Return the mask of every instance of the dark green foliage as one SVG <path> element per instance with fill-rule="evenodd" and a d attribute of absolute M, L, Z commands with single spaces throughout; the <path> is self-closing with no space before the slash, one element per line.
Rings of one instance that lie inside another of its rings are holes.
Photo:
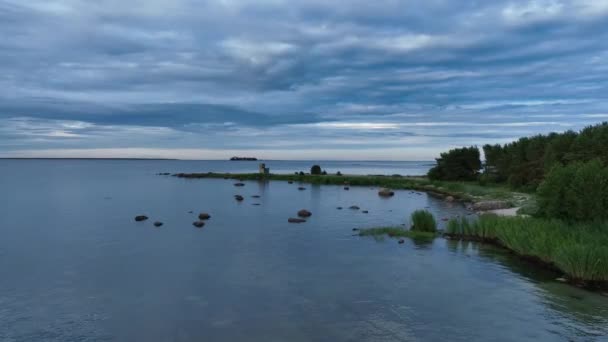
<path fill-rule="evenodd" d="M 608 223 L 569 224 L 564 221 L 534 218 L 510 217 L 501 217 L 494 215 L 481 215 L 477 221 L 469 221 L 465 219 L 450 221 L 447 226 L 446 234 L 453 237 L 467 239 L 478 239 L 495 242 L 523 256 L 536 258 L 545 263 L 553 265 L 561 270 L 574 280 L 608 282 Z"/>
<path fill-rule="evenodd" d="M 478 148 L 474 146 L 471 147 L 457 148 L 441 154 L 439 158 L 436 159 L 437 165 L 428 172 L 428 177 L 433 180 L 475 180 L 481 168 L 480 153 Z"/>
<path fill-rule="evenodd" d="M 558 164 L 552 168 L 544 182 L 540 186 L 537 192 L 539 211 L 543 216 L 564 219 L 582 221 L 608 220 L 608 170 L 599 159 L 583 163 L 575 163 L 564 166 Z"/>
<path fill-rule="evenodd" d="M 435 220 L 432 214 L 425 210 L 417 210 L 412 213 L 411 218 L 412 224 L 411 231 L 428 232 L 437 232 L 437 225 Z"/>
<path fill-rule="evenodd" d="M 324 169 L 321 173 L 321 175 L 327 175 L 327 173 Z"/>
<path fill-rule="evenodd" d="M 314 165 L 311 167 L 310 174 L 313 175 L 320 175 L 322 173 L 321 168 L 319 165 Z"/>
<path fill-rule="evenodd" d="M 535 190 L 543 180 L 548 172 L 556 165 L 566 165 L 578 162 L 586 162 L 597 158 L 604 165 L 608 165 L 608 122 L 596 125 L 588 127 L 579 132 L 568 131 L 563 133 L 552 133 L 548 135 L 539 135 L 531 137 L 525 137 L 511 143 L 503 145 L 487 145 L 483 146 L 486 161 L 485 165 L 484 174 L 487 175 L 483 182 L 486 183 L 490 181 L 508 182 L 512 187 Z"/>

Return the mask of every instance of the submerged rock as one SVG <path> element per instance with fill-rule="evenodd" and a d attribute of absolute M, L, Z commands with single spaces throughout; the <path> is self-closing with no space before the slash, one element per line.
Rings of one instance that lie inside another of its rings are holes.
<path fill-rule="evenodd" d="M 193 226 L 194 226 L 198 228 L 202 228 L 205 224 L 205 222 L 203 221 L 195 221 L 194 223 L 193 221 Z"/>
<path fill-rule="evenodd" d="M 397 242 L 400 244 L 404 244 L 405 240 L 403 239 L 401 239 Z"/>
<path fill-rule="evenodd" d="M 207 220 L 211 218 L 210 214 L 206 213 L 200 213 L 198 216 L 199 219 L 202 220 Z"/>
<path fill-rule="evenodd" d="M 346 186 L 345 185 L 344 190 L 349 190 L 349 188 L 350 187 Z"/>
<path fill-rule="evenodd" d="M 238 202 L 239 200 L 239 202 L 244 200 L 244 197 L 240 195 L 235 195 L 234 197 Z"/>
<path fill-rule="evenodd" d="M 259 206 L 262 204 L 258 203 L 252 203 L 253 206 Z"/>
<path fill-rule="evenodd" d="M 306 220 L 301 218 L 289 218 L 288 221 L 290 223 L 302 223 L 306 222 Z"/>
<path fill-rule="evenodd" d="M 382 197 L 390 197 L 394 196 L 394 192 L 391 190 L 386 188 L 382 188 L 384 189 L 379 190 L 378 195 Z"/>
<path fill-rule="evenodd" d="M 349 209 L 355 210 L 359 210 L 360 208 L 359 206 L 353 205 L 354 206 L 350 206 Z"/>
<path fill-rule="evenodd" d="M 293 181 L 288 181 L 288 184 L 293 184 Z"/>
<path fill-rule="evenodd" d="M 303 209 L 299 211 L 298 211 L 297 215 L 300 217 L 309 217 L 313 214 L 310 211 Z"/>
<path fill-rule="evenodd" d="M 235 183 L 234 186 L 239 187 L 243 187 L 245 184 L 241 182 L 237 182 L 239 183 Z"/>
<path fill-rule="evenodd" d="M 140 221 L 144 221 L 148 219 L 148 217 L 144 215 L 139 215 L 135 217 L 135 221 L 140 222 Z"/>
<path fill-rule="evenodd" d="M 303 191 L 301 190 L 306 190 L 306 188 L 304 187 L 298 187 L 298 190 Z"/>
<path fill-rule="evenodd" d="M 364 210 L 363 209 L 362 213 L 366 214 L 370 212 L 368 210 Z"/>
<path fill-rule="evenodd" d="M 338 210 L 342 210 L 344 208 L 340 207 L 335 208 Z"/>
<path fill-rule="evenodd" d="M 258 195 L 253 195 L 250 197 L 255 198 L 259 198 L 262 196 Z"/>
<path fill-rule="evenodd" d="M 154 222 L 154 226 L 157 227 L 159 227 L 163 225 L 163 223 L 159 221 L 155 221 L 157 222 Z"/>

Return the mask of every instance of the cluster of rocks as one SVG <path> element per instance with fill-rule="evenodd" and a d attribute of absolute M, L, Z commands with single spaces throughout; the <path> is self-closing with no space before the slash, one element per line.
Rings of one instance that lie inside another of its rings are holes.
<path fill-rule="evenodd" d="M 288 221 L 290 223 L 302 223 L 306 222 L 306 218 L 307 218 L 313 215 L 312 214 L 309 210 L 304 209 L 297 211 L 297 218 L 289 218 Z"/>
<path fill-rule="evenodd" d="M 198 227 L 196 228 L 201 228 L 205 225 L 205 221 L 210 219 L 211 217 L 211 215 L 207 213 L 203 212 L 198 215 L 199 220 L 194 222 L 193 221 L 193 226 Z"/>
<path fill-rule="evenodd" d="M 145 221 L 149 219 L 146 215 L 139 215 L 135 216 L 135 221 L 137 222 L 141 222 Z M 163 225 L 163 223 L 159 221 L 156 221 L 152 224 L 156 227 L 159 227 Z"/>

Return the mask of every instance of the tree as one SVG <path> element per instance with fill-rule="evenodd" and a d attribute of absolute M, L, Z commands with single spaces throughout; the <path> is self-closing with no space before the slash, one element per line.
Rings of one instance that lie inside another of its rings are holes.
<path fill-rule="evenodd" d="M 313 165 L 310 171 L 311 175 L 320 175 L 322 173 L 321 168 L 319 165 Z"/>
<path fill-rule="evenodd" d="M 441 153 L 440 158 L 436 159 L 437 165 L 428 172 L 428 178 L 436 180 L 475 180 L 477 177 L 481 168 L 480 154 L 479 149 L 475 146 L 453 149 L 445 153 Z"/>

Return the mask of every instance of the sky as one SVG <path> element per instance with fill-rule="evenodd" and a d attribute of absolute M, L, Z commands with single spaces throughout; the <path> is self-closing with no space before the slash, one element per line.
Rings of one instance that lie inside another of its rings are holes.
<path fill-rule="evenodd" d="M 0 157 L 119 157 L 201 159 L 225 159 L 234 155 L 273 159 L 427 160 L 452 147 L 505 143 L 523 136 L 574 129 L 608 120 L 608 0 L 496 0 L 492 1 L 402 0 L 210 0 L 0 0 Z"/>

